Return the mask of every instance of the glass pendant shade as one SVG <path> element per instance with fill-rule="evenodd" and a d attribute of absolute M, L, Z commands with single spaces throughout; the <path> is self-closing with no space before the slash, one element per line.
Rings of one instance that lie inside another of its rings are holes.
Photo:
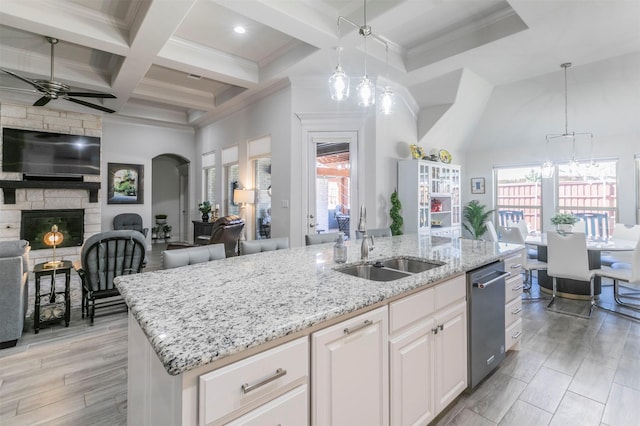
<path fill-rule="evenodd" d="M 548 179 L 553 177 L 554 171 L 554 166 L 552 162 L 548 160 L 543 164 L 542 169 L 542 178 Z"/>
<path fill-rule="evenodd" d="M 358 101 L 359 106 L 367 106 L 371 105 L 375 103 L 375 87 L 366 74 L 365 74 L 360 82 L 357 87 Z"/>
<path fill-rule="evenodd" d="M 380 97 L 380 112 L 385 115 L 390 115 L 393 111 L 395 102 L 394 101 L 394 94 L 390 87 L 386 86 L 383 92 Z"/>
<path fill-rule="evenodd" d="M 349 79 L 348 77 L 339 64 L 338 64 L 334 72 L 331 76 L 329 80 L 329 86 L 332 100 L 341 101 L 348 98 L 349 92 Z"/>

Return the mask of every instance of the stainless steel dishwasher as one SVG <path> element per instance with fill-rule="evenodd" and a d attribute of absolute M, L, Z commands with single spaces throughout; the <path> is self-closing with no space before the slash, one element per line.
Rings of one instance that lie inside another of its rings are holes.
<path fill-rule="evenodd" d="M 510 274 L 504 271 L 504 263 L 499 261 L 467 273 L 468 329 L 469 356 L 468 361 L 468 378 L 469 390 L 474 388 L 494 369 L 505 359 L 505 323 L 504 316 L 505 294 L 505 278 Z"/>

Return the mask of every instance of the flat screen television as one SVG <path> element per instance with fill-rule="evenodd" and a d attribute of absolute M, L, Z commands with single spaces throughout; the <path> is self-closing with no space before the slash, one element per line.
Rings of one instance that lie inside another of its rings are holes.
<path fill-rule="evenodd" d="M 4 127 L 2 137 L 2 171 L 7 172 L 20 172 L 28 175 L 47 176 L 57 176 L 100 175 L 100 137 L 64 134 L 9 128 Z"/>

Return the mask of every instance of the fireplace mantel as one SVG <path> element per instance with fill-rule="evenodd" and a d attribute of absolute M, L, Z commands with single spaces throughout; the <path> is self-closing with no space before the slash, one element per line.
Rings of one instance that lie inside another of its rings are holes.
<path fill-rule="evenodd" d="M 101 184 L 97 182 L 65 181 L 31 180 L 11 181 L 13 180 L 0 180 L 0 186 L 3 190 L 5 204 L 16 204 L 15 190 L 19 188 L 55 189 L 85 189 L 89 191 L 89 202 L 98 202 L 98 192 Z"/>

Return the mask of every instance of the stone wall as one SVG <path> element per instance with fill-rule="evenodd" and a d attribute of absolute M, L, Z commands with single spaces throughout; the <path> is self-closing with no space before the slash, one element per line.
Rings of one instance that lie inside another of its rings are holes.
<path fill-rule="evenodd" d="M 16 204 L 4 204 L 4 194 L 0 190 L 0 240 L 14 240 L 20 238 L 21 210 L 44 209 L 66 209 L 79 208 L 84 209 L 84 240 L 101 230 L 101 199 L 105 189 L 100 188 L 98 202 L 90 203 L 88 190 L 83 189 L 16 189 Z M 1 128 L 7 127 L 50 132 L 102 137 L 102 117 L 98 115 L 53 110 L 45 108 L 2 103 L 0 107 L 0 149 L 2 145 Z M 56 250 L 56 258 L 74 261 L 79 259 L 81 247 L 69 247 Z M 35 264 L 51 260 L 52 250 L 31 250 L 31 268 Z M 0 180 L 22 180 L 21 174 L 0 171 Z M 84 182 L 101 182 L 101 176 L 85 175 Z"/>

